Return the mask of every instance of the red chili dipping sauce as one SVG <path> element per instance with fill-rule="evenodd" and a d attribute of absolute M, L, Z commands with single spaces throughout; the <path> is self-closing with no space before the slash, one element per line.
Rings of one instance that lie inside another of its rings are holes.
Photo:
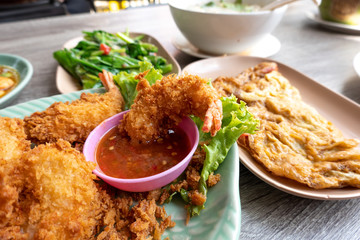
<path fill-rule="evenodd" d="M 177 164 L 183 159 L 184 159 L 191 149 L 190 143 L 186 134 L 181 128 L 175 128 L 174 130 L 170 130 L 166 137 L 157 139 L 158 140 L 145 144 L 140 144 L 135 146 L 131 144 L 129 139 L 121 135 L 117 127 L 114 127 L 103 137 L 97 147 L 96 154 L 96 160 L 101 170 L 107 175 L 112 177 L 128 179 L 147 177 L 160 173 L 169 169 Z"/>

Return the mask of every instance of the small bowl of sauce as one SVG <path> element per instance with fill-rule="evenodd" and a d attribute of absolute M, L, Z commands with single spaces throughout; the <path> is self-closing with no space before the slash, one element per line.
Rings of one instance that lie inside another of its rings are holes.
<path fill-rule="evenodd" d="M 0 53 L 0 108 L 6 107 L 14 100 L 30 81 L 33 74 L 33 68 L 30 62 L 22 57 L 10 54 L 6 54 Z"/>
<path fill-rule="evenodd" d="M 177 178 L 185 169 L 189 163 L 198 145 L 199 137 L 198 129 L 194 122 L 189 118 L 184 118 L 179 125 L 169 130 L 167 135 L 152 142 L 146 144 L 132 145 L 128 138 L 121 135 L 118 129 L 119 122 L 127 111 L 118 114 L 108 119 L 103 122 L 91 132 L 84 145 L 83 151 L 87 161 L 91 161 L 97 164 L 93 173 L 109 184 L 122 190 L 133 192 L 141 192 L 153 190 L 159 188 L 168 184 Z"/>
<path fill-rule="evenodd" d="M 11 67 L 4 65 L 0 65 L 0 98 L 4 96 L 9 92 L 16 87 L 19 82 L 20 76 L 19 72 L 15 69 Z"/>

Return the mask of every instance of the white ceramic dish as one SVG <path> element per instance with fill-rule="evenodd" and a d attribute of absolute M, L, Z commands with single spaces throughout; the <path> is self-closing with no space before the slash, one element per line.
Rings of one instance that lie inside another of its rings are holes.
<path fill-rule="evenodd" d="M 82 89 L 80 83 L 74 78 L 64 69 L 58 65 L 56 73 L 56 85 L 59 92 L 63 94 L 81 90 Z M 162 45 L 158 40 L 151 36 L 143 33 L 139 33 L 132 32 L 129 36 L 134 37 L 141 35 L 145 35 L 142 41 L 146 42 L 151 43 L 158 47 L 157 55 L 164 57 L 168 62 L 168 63 L 172 64 L 173 68 L 170 74 L 173 73 L 178 74 L 181 72 L 181 68 L 177 62 Z M 82 40 L 82 37 L 77 37 L 72 39 L 71 39 L 64 44 L 62 48 L 72 48 L 76 46 L 78 42 Z"/>
<path fill-rule="evenodd" d="M 299 72 L 281 63 L 277 62 L 279 67 L 279 71 L 289 80 L 292 85 L 298 88 L 305 102 L 317 109 L 319 113 L 325 117 L 341 130 L 346 137 L 360 139 L 360 130 L 359 126 L 360 112 L 360 105 L 334 92 Z M 360 189 L 350 188 L 317 190 L 313 189 L 289 179 L 275 176 L 270 173 L 244 150 L 239 147 L 239 155 L 242 163 L 252 172 L 257 176 L 269 184 L 279 189 L 294 195 L 307 198 L 323 200 L 338 200 L 356 198 L 360 197 Z M 272 61 L 274 60 L 256 57 L 232 56 L 220 57 L 202 60 L 193 63 L 185 67 L 182 71 L 192 74 L 196 74 L 203 77 L 214 79 L 219 76 L 235 76 L 243 70 L 256 65 L 261 62 L 266 61 Z"/>
<path fill-rule="evenodd" d="M 317 23 L 326 28 L 331 30 L 344 33 L 351 34 L 359 35 L 360 33 L 360 25 L 349 25 L 333 22 L 322 20 L 318 13 L 309 11 L 309 12 L 306 13 L 307 18 L 313 22 Z"/>
<path fill-rule="evenodd" d="M 353 61 L 353 66 L 355 70 L 359 77 L 360 77 L 360 52 L 356 54 Z"/>
<path fill-rule="evenodd" d="M 247 12 L 225 13 L 216 13 L 197 11 L 193 6 L 197 4 L 206 4 L 209 0 L 170 0 L 169 4 L 172 16 L 177 26 L 181 32 L 192 45 L 204 52 L 220 55 L 225 54 L 231 54 L 241 52 L 252 47 L 266 36 L 272 32 L 280 22 L 288 6 L 284 6 L 273 11 L 259 11 Z M 217 2 L 221 0 L 213 0 Z M 234 1 L 224 0 L 230 2 Z"/>
<path fill-rule="evenodd" d="M 248 56 L 267 57 L 271 56 L 277 53 L 281 49 L 281 44 L 279 40 L 273 35 L 269 34 L 252 47 L 246 50 L 239 53 L 231 54 L 232 55 Z M 221 56 L 217 54 L 212 54 L 204 52 L 194 46 L 182 35 L 178 33 L 174 38 L 172 42 L 176 48 L 192 56 L 200 58 L 207 58 Z"/>

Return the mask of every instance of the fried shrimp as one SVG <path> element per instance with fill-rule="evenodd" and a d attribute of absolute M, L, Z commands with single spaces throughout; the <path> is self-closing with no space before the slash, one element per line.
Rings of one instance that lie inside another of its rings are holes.
<path fill-rule="evenodd" d="M 20 226 L 26 221 L 27 217 L 24 213 L 19 203 L 21 196 L 21 192 L 24 188 L 25 184 L 24 179 L 24 166 L 22 162 L 22 158 L 25 153 L 30 150 L 30 142 L 26 141 L 26 136 L 23 129 L 23 121 L 20 119 L 12 119 L 5 117 L 0 117 L 0 239 L 22 239 L 27 237 L 26 234 L 21 233 L 19 225 Z M 14 238 L 6 237 L 7 236 L 15 236 Z"/>
<path fill-rule="evenodd" d="M 89 133 L 99 124 L 104 120 L 122 111 L 124 105 L 124 101 L 119 90 L 113 81 L 110 73 L 103 72 L 105 74 L 99 74 L 100 78 L 108 92 L 102 95 L 96 93 L 92 94 L 88 93 L 82 93 L 80 99 L 69 103 L 56 102 L 42 112 L 37 112 L 28 117 L 25 117 L 25 131 L 29 139 L 37 143 L 55 142 L 59 139 L 63 139 L 72 143 L 83 143 L 86 139 Z"/>
<path fill-rule="evenodd" d="M 101 212 L 101 199 L 95 183 L 93 181 L 96 177 L 92 172 L 94 165 L 86 161 L 82 153 L 76 150 L 66 141 L 60 140 L 55 143 L 38 146 L 30 151 L 25 156 L 24 163 L 27 167 L 26 181 L 29 189 L 28 197 L 22 204 L 30 208 L 27 226 L 23 229 L 35 239 L 91 239 L 96 232 L 96 228 Z"/>
<path fill-rule="evenodd" d="M 169 129 L 180 122 L 184 116 L 195 115 L 204 121 L 203 132 L 210 132 L 213 137 L 221 127 L 222 113 L 222 105 L 219 95 L 213 87 L 209 84 L 207 80 L 197 76 L 187 75 L 177 77 L 173 75 L 165 77 L 151 86 L 144 77 L 147 73 L 145 72 L 138 75 L 139 82 L 137 86 L 138 94 L 129 112 L 124 117 L 120 126 L 120 130 L 126 132 L 132 141 L 146 142 L 157 138 L 163 134 Z"/>

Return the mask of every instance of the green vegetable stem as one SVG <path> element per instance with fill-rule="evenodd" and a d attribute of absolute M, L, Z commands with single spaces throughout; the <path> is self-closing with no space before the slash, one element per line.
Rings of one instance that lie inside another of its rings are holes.
<path fill-rule="evenodd" d="M 172 65 L 168 64 L 167 60 L 160 56 L 155 56 L 158 49 L 155 45 L 141 41 L 144 36 L 141 35 L 131 39 L 129 32 L 112 34 L 101 30 L 97 30 L 92 32 L 83 32 L 84 36 L 84 40 L 80 41 L 75 48 L 67 49 L 57 50 L 53 55 L 60 65 L 79 81 L 84 89 L 97 88 L 102 86 L 98 73 L 104 69 L 116 75 L 120 73 L 124 74 L 137 74 L 141 72 L 141 68 L 140 61 L 147 62 L 156 69 L 160 70 L 163 75 L 172 71 Z"/>

